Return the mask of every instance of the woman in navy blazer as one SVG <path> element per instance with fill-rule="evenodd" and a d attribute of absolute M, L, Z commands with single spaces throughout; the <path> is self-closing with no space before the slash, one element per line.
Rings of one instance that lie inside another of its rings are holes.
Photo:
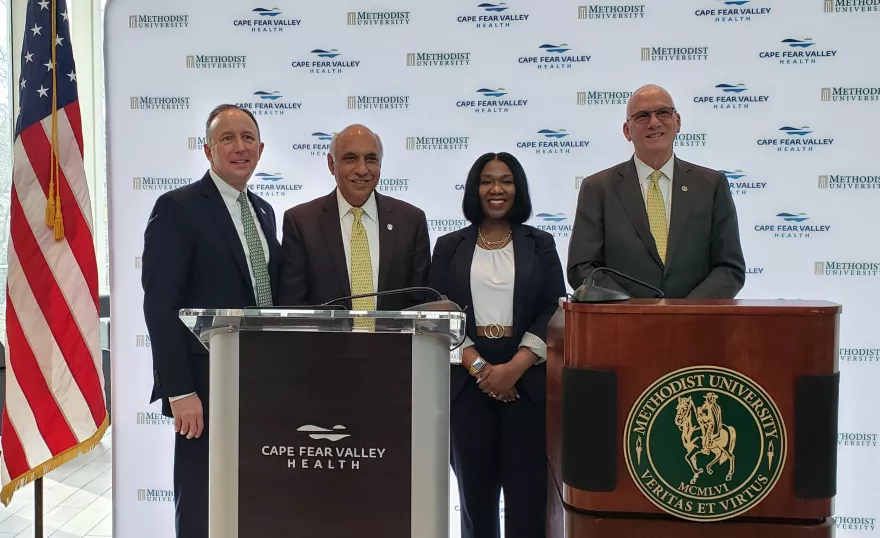
<path fill-rule="evenodd" d="M 451 366 L 451 464 L 458 480 L 463 538 L 499 538 L 499 492 L 503 490 L 505 505 L 505 538 L 541 538 L 545 536 L 547 476 L 545 435 L 546 343 L 547 325 L 566 289 L 560 261 L 553 236 L 523 223 L 531 216 L 531 204 L 525 171 L 517 160 L 508 153 L 487 153 L 476 160 L 468 175 L 462 204 L 464 215 L 472 225 L 436 239 L 429 279 L 430 286 L 468 310 L 466 335 L 461 364 Z"/>

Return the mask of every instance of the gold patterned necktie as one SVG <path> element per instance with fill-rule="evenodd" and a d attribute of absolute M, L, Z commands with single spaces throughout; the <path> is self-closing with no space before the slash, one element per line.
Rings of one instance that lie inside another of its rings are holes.
<path fill-rule="evenodd" d="M 653 171 L 650 176 L 650 183 L 647 194 L 647 213 L 651 232 L 654 238 L 660 258 L 665 264 L 666 258 L 668 231 L 667 218 L 665 204 L 658 183 L 659 179 L 663 177 L 663 172 L 659 171 Z"/>
<path fill-rule="evenodd" d="M 259 307 L 272 306 L 271 282 L 269 276 L 264 252 L 247 198 L 246 191 L 241 191 L 237 200 L 240 208 L 244 234 L 248 250 L 249 261 L 253 271 L 255 283 L 255 298 Z"/>
<path fill-rule="evenodd" d="M 374 293 L 373 272 L 368 238 L 361 219 L 365 209 L 352 207 L 350 211 L 354 217 L 354 221 L 352 227 L 350 249 L 351 253 L 351 274 L 350 278 L 352 295 L 356 295 Z M 352 310 L 375 310 L 375 297 L 352 299 Z M 375 326 L 375 320 L 371 318 L 356 318 L 353 326 L 372 330 Z"/>

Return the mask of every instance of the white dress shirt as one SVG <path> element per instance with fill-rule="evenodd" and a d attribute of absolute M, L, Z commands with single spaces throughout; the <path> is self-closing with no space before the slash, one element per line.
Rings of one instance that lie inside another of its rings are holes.
<path fill-rule="evenodd" d="M 379 252 L 379 228 L 378 209 L 374 191 L 363 205 L 364 212 L 361 217 L 361 221 L 365 229 L 370 251 L 370 259 L 373 277 L 373 292 L 378 292 Z M 336 192 L 345 257 L 349 276 L 349 282 L 351 282 L 351 246 L 352 228 L 354 221 L 354 215 L 349 211 L 352 207 L 341 194 L 337 187 Z"/>
<path fill-rule="evenodd" d="M 245 253 L 245 257 L 249 270 L 252 286 L 256 294 L 256 280 L 253 267 L 251 263 L 249 249 L 245 238 L 240 205 L 238 203 L 238 199 L 240 191 L 230 185 L 216 174 L 212 169 L 208 171 L 221 195 L 224 203 L 229 212 Z M 247 203 L 256 227 L 262 247 L 266 263 L 268 264 L 269 256 L 269 250 L 265 235 L 253 205 L 248 197 Z M 194 394 L 194 392 L 189 394 L 172 397 L 168 400 L 172 402 Z"/>
<path fill-rule="evenodd" d="M 488 250 L 476 245 L 471 266 L 470 281 L 473 305 L 474 319 L 476 326 L 484 326 L 494 324 L 505 326 L 513 326 L 513 299 L 515 279 L 515 260 L 512 240 L 504 248 Z M 546 360 L 546 343 L 534 334 L 526 332 L 520 343 L 520 347 L 527 347 L 539 357 L 537 364 Z M 475 345 L 468 336 L 461 349 Z"/>
<path fill-rule="evenodd" d="M 669 226 L 671 211 L 672 191 L 674 163 L 675 156 L 673 155 L 659 170 L 665 175 L 658 180 L 658 186 L 664 201 L 667 223 L 667 227 Z M 647 209 L 647 194 L 651 184 L 650 175 L 655 170 L 643 162 L 638 157 L 634 157 L 635 164 L 640 183 L 642 194 Z"/>

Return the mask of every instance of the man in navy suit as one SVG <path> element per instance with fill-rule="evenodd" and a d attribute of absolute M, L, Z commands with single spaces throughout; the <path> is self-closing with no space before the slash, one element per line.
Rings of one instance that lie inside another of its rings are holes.
<path fill-rule="evenodd" d="M 268 203 L 248 190 L 247 186 L 264 149 L 256 120 L 250 112 L 231 105 L 220 105 L 212 111 L 206 123 L 205 153 L 211 169 L 197 182 L 164 194 L 156 202 L 145 230 L 142 269 L 145 320 L 151 339 L 154 383 L 150 402 L 161 399 L 163 415 L 174 418 L 175 437 L 174 480 L 177 538 L 208 538 L 208 416 L 209 363 L 207 351 L 177 316 L 181 308 L 242 308 L 252 306 L 271 306 L 274 302 L 281 257 L 274 211 Z"/>

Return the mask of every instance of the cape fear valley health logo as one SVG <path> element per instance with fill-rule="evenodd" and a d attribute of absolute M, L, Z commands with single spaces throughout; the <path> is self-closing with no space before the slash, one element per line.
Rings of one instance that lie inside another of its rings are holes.
<path fill-rule="evenodd" d="M 830 87 L 821 89 L 821 101 L 824 102 L 876 102 L 880 101 L 880 87 Z"/>
<path fill-rule="evenodd" d="M 775 239 L 787 240 L 796 239 L 811 239 L 830 232 L 831 226 L 826 224 L 821 224 L 814 221 L 805 213 L 795 213 L 783 212 L 776 215 L 777 220 L 773 223 L 759 224 L 754 227 L 755 232 L 771 235 Z"/>
<path fill-rule="evenodd" d="M 295 184 L 285 180 L 283 175 L 279 173 L 260 172 L 253 175 L 253 178 L 248 183 L 248 189 L 264 197 L 284 197 L 292 193 L 302 191 L 304 185 L 300 184 Z"/>
<path fill-rule="evenodd" d="M 742 83 L 733 84 L 723 83 L 715 85 L 715 94 L 711 95 L 703 95 L 694 97 L 693 103 L 710 106 L 715 110 L 748 109 L 752 106 L 769 102 L 770 97 L 766 95 L 758 95 L 751 93 L 746 84 Z"/>
<path fill-rule="evenodd" d="M 148 489 L 137 489 L 137 498 L 138 502 L 148 502 L 152 503 L 156 502 L 165 503 L 174 503 L 174 490 Z"/>
<path fill-rule="evenodd" d="M 456 102 L 456 108 L 472 111 L 477 114 L 503 114 L 508 113 L 512 110 L 523 109 L 528 105 L 528 99 L 515 99 L 507 97 L 509 92 L 503 88 L 496 89 L 483 87 L 479 89 L 475 92 L 477 96 Z"/>
<path fill-rule="evenodd" d="M 188 28 L 189 22 L 189 15 L 131 15 L 129 18 L 129 29 L 147 29 L 170 28 Z"/>
<path fill-rule="evenodd" d="M 880 0 L 823 0 L 824 8 L 824 13 L 859 13 L 864 14 L 880 12 Z"/>
<path fill-rule="evenodd" d="M 471 62 L 471 52 L 417 52 L 406 54 L 406 67 L 456 67 L 469 66 Z"/>
<path fill-rule="evenodd" d="M 829 174 L 818 175 L 818 188 L 832 190 L 880 190 L 880 175 L 851 175 Z"/>
<path fill-rule="evenodd" d="M 826 61 L 834 58 L 838 51 L 829 49 L 821 49 L 813 39 L 809 37 L 803 38 L 786 38 L 781 41 L 780 50 L 763 51 L 759 53 L 759 58 L 764 59 L 769 59 L 778 61 L 780 65 L 800 65 L 815 64 L 819 61 Z"/>
<path fill-rule="evenodd" d="M 516 148 L 534 150 L 535 154 L 540 155 L 550 155 L 571 154 L 575 151 L 582 151 L 587 149 L 590 143 L 588 140 L 580 140 L 573 138 L 569 138 L 572 134 L 564 129 L 540 129 L 536 134 L 540 136 L 535 139 L 516 142 Z"/>
<path fill-rule="evenodd" d="M 641 61 L 703 61 L 708 60 L 709 46 L 671 47 L 651 47 L 641 47 Z"/>
<path fill-rule="evenodd" d="M 371 27 L 380 26 L 395 26 L 410 25 L 411 16 L 411 12 L 407 11 L 394 11 L 374 12 L 361 11 L 357 12 L 347 12 L 347 25 L 352 26 L 367 26 Z"/>
<path fill-rule="evenodd" d="M 594 4 L 588 5 L 578 6 L 578 19 L 583 20 L 619 20 L 623 19 L 628 20 L 643 19 L 645 16 L 645 4 L 610 5 Z"/>
<path fill-rule="evenodd" d="M 194 181 L 192 177 L 167 177 L 145 176 L 136 176 L 132 178 L 132 189 L 136 191 L 170 191 L 190 184 Z"/>
<path fill-rule="evenodd" d="M 875 277 L 880 276 L 880 262 L 870 261 L 830 261 L 820 261 L 814 262 L 814 275 L 819 276 L 856 277 Z"/>
<path fill-rule="evenodd" d="M 456 20 L 460 23 L 472 24 L 476 29 L 493 29 L 510 28 L 516 24 L 528 21 L 530 15 L 526 13 L 518 13 L 515 11 L 511 11 L 511 6 L 505 2 L 491 3 L 484 2 L 479 4 L 476 10 L 479 14 L 473 14 L 458 16 Z"/>
<path fill-rule="evenodd" d="M 292 145 L 292 149 L 297 152 L 301 152 L 306 153 L 310 156 L 315 157 L 326 157 L 330 147 L 330 143 L 335 132 L 325 132 L 320 131 L 311 133 L 310 138 L 306 141 L 297 142 Z"/>
<path fill-rule="evenodd" d="M 235 19 L 232 25 L 237 28 L 247 28 L 250 32 L 255 33 L 283 32 L 287 29 L 294 27 L 300 26 L 302 21 L 298 19 L 283 17 L 283 12 L 277 8 L 271 8 L 257 7 L 252 10 L 252 16 L 247 18 Z"/>
<path fill-rule="evenodd" d="M 456 151 L 467 150 L 470 143 L 470 136 L 415 136 L 411 137 L 406 137 L 405 146 L 407 151 Z"/>
<path fill-rule="evenodd" d="M 182 96 L 132 96 L 130 99 L 130 110 L 165 111 L 176 111 L 189 110 L 191 106 L 191 98 Z"/>
<path fill-rule="evenodd" d="M 798 127 L 788 125 L 778 128 L 779 138 L 764 138 L 757 141 L 757 146 L 774 147 L 779 152 L 812 152 L 818 149 L 829 147 L 834 143 L 834 138 L 821 138 L 815 135 L 813 130 L 809 126 L 805 125 Z"/>
<path fill-rule="evenodd" d="M 694 16 L 712 19 L 717 23 L 747 23 L 767 15 L 771 13 L 772 8 L 752 6 L 752 0 L 703 0 L 707 6 L 711 2 L 717 7 L 706 9 L 697 9 Z"/>
<path fill-rule="evenodd" d="M 411 97 L 407 95 L 386 95 L 382 96 L 362 95 L 357 96 L 347 96 L 346 105 L 349 110 L 404 110 L 410 108 L 411 101 Z"/>
<path fill-rule="evenodd" d="M 675 135 L 674 146 L 677 147 L 706 147 L 708 144 L 708 133 L 679 133 Z"/>
<path fill-rule="evenodd" d="M 236 103 L 236 106 L 247 110 L 256 116 L 282 116 L 287 112 L 299 111 L 302 107 L 302 103 L 285 100 L 283 95 L 279 90 L 270 91 L 258 90 L 252 94 L 257 99 L 253 101 Z"/>
<path fill-rule="evenodd" d="M 326 75 L 339 75 L 344 73 L 348 70 L 357 68 L 361 65 L 361 60 L 348 59 L 348 57 L 340 59 L 343 54 L 339 49 L 333 48 L 331 49 L 314 49 L 310 51 L 310 58 L 307 60 L 296 60 L 291 62 L 291 66 L 296 69 L 307 70 L 309 74 Z"/>
<path fill-rule="evenodd" d="M 136 424 L 140 426 L 164 426 L 166 427 L 174 425 L 174 419 L 165 416 L 160 413 L 152 412 L 138 412 L 136 415 Z"/>
<path fill-rule="evenodd" d="M 880 364 L 880 348 L 840 348 L 838 357 L 840 362 L 849 363 L 865 363 Z"/>
<path fill-rule="evenodd" d="M 536 214 L 532 225 L 538 229 L 547 232 L 557 238 L 566 238 L 570 236 L 572 230 L 572 226 L 568 217 L 563 213 L 554 213 L 542 212 Z"/>
<path fill-rule="evenodd" d="M 186 68 L 191 69 L 245 69 L 247 66 L 247 55 L 202 55 L 186 55 Z"/>
<path fill-rule="evenodd" d="M 359 470 L 362 464 L 366 465 L 371 460 L 381 460 L 386 454 L 386 448 L 367 447 L 351 447 L 349 442 L 344 446 L 333 444 L 352 436 L 345 426 L 339 425 L 328 428 L 307 424 L 297 428 L 297 431 L 307 435 L 310 440 L 321 442 L 328 441 L 332 444 L 310 445 L 304 442 L 293 446 L 273 446 L 269 445 L 261 447 L 261 454 L 265 457 L 281 457 L 287 459 L 286 465 L 287 469 L 317 470 Z"/>
<path fill-rule="evenodd" d="M 573 68 L 587 64 L 591 59 L 591 55 L 583 54 L 573 50 L 565 43 L 558 44 L 544 43 L 538 47 L 542 55 L 528 56 L 523 56 L 517 59 L 519 64 L 524 65 L 534 66 L 539 70 L 573 69 Z"/>
<path fill-rule="evenodd" d="M 744 196 L 751 192 L 762 190 L 766 188 L 767 182 L 760 182 L 750 181 L 746 173 L 742 169 L 737 169 L 732 171 L 724 170 L 719 170 L 726 178 L 730 187 L 730 191 L 733 196 Z"/>
<path fill-rule="evenodd" d="M 877 524 L 878 522 L 876 517 L 858 516 L 842 516 L 834 515 L 835 527 L 838 530 L 844 530 L 849 532 L 869 533 L 873 533 L 877 532 Z"/>

